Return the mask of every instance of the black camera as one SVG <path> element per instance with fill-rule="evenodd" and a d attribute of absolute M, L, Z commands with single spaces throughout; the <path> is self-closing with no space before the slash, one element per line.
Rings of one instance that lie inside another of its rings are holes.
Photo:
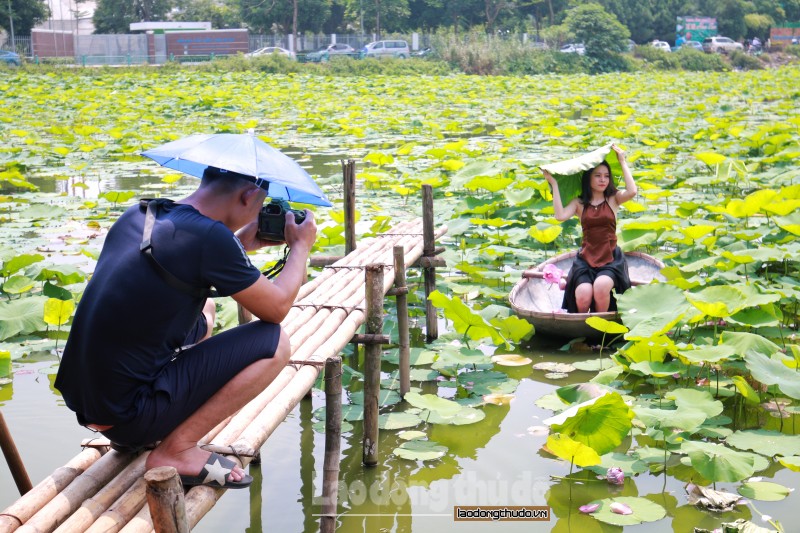
<path fill-rule="evenodd" d="M 259 213 L 257 236 L 259 239 L 278 242 L 283 242 L 285 239 L 284 235 L 285 225 L 285 216 L 287 212 L 293 212 L 295 223 L 300 224 L 305 220 L 306 216 L 305 211 L 292 209 L 286 200 L 278 199 L 274 199 L 263 206 Z"/>

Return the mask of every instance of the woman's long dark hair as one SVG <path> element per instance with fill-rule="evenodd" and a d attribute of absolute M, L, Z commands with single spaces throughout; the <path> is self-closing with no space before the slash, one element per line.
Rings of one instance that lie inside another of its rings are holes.
<path fill-rule="evenodd" d="M 591 183 L 591 174 L 595 168 L 600 166 L 604 166 L 608 169 L 609 175 L 609 183 L 604 192 L 604 197 L 607 198 L 613 196 L 617 193 L 617 189 L 614 183 L 614 178 L 609 164 L 605 161 L 602 161 L 598 166 L 584 171 L 581 182 L 582 188 L 580 199 L 581 205 L 586 205 L 590 204 L 592 198 Z"/>

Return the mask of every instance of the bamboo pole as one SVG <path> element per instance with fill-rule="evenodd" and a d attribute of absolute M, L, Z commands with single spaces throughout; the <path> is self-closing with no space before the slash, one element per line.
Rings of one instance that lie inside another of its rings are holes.
<path fill-rule="evenodd" d="M 152 518 L 156 533 L 186 533 L 190 531 L 186 515 L 183 488 L 176 469 L 170 466 L 152 468 L 147 471 L 144 477 L 146 484 L 146 494 L 149 511 Z"/>
<path fill-rule="evenodd" d="M 149 517 L 149 510 L 145 507 L 146 495 L 146 484 L 143 477 L 140 476 L 132 486 L 127 491 L 86 530 L 86 533 L 114 533 L 122 529 L 133 520 L 136 515 L 142 510 L 146 511 Z M 152 528 L 151 526 L 148 533 Z"/>
<path fill-rule="evenodd" d="M 12 436 L 3 415 L 0 411 L 0 446 L 18 490 L 21 496 L 28 492 L 32 489 L 32 484 L 15 444 Z"/>
<path fill-rule="evenodd" d="M 26 522 L 55 497 L 77 477 L 86 470 L 101 457 L 100 451 L 92 449 L 86 449 L 80 453 L 39 483 L 23 496 L 0 513 L 0 532 L 5 533 L 15 531 Z"/>
<path fill-rule="evenodd" d="M 131 455 L 122 454 L 112 450 L 97 460 L 35 514 L 26 521 L 17 531 L 21 533 L 37 533 L 53 530 L 78 508 L 83 501 L 97 493 L 99 489 L 105 485 L 119 473 L 131 460 Z"/>
<path fill-rule="evenodd" d="M 326 360 L 325 371 L 326 430 L 325 435 L 325 446 L 323 470 L 323 481 L 322 504 L 320 524 L 320 533 L 334 533 L 336 525 L 341 434 L 342 361 L 337 355 Z"/>
<path fill-rule="evenodd" d="M 398 246 L 394 246 L 394 286 L 398 291 L 396 298 L 397 315 L 398 325 L 400 393 L 402 398 L 410 389 L 410 341 L 409 324 L 407 300 L 407 288 L 404 264 L 405 264 L 403 247 Z"/>
<path fill-rule="evenodd" d="M 363 463 L 367 466 L 377 465 L 378 459 L 378 438 L 379 434 L 378 421 L 380 380 L 381 344 L 370 343 L 365 345 L 364 378 L 364 403 L 363 440 Z M 383 325 L 383 265 L 372 265 L 366 269 L 366 298 L 367 302 L 366 329 L 367 334 L 381 334 Z"/>
<path fill-rule="evenodd" d="M 349 159 L 346 163 L 342 162 L 343 170 L 344 192 L 344 218 L 345 240 L 345 255 L 349 254 L 356 249 L 355 220 L 355 190 L 356 186 L 355 173 L 355 160 Z"/>
<path fill-rule="evenodd" d="M 435 244 L 433 220 L 433 197 L 431 184 L 422 185 L 423 201 L 423 256 L 428 257 L 435 255 Z M 425 293 L 426 303 L 426 336 L 429 341 L 434 340 L 438 337 L 438 320 L 435 308 L 429 299 L 430 294 L 436 290 L 435 267 L 423 268 L 424 276 Z"/>
<path fill-rule="evenodd" d="M 110 482 L 103 487 L 96 495 L 84 501 L 79 509 L 74 512 L 69 518 L 56 529 L 55 533 L 74 533 L 85 531 L 124 495 L 141 477 L 145 470 L 145 461 L 149 451 L 140 455 Z"/>

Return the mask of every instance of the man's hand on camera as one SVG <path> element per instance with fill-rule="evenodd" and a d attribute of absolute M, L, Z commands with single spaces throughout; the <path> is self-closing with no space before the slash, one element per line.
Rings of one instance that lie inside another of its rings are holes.
<path fill-rule="evenodd" d="M 310 251 L 316 239 L 317 229 L 313 213 L 307 209 L 305 210 L 306 218 L 300 225 L 295 222 L 294 214 L 290 212 L 286 213 L 284 233 L 285 241 L 291 250 L 305 250 L 305 254 Z"/>
<path fill-rule="evenodd" d="M 254 251 L 266 246 L 276 246 L 281 245 L 284 243 L 273 241 L 260 239 L 256 236 L 258 229 L 258 220 L 248 223 L 248 224 L 236 232 L 236 234 L 246 251 Z"/>

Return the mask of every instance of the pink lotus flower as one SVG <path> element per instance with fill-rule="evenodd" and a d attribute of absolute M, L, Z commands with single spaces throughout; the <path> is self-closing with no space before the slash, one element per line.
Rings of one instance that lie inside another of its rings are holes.
<path fill-rule="evenodd" d="M 624 515 L 628 515 L 633 513 L 632 509 L 627 505 L 623 503 L 619 502 L 615 502 L 610 505 L 610 509 L 613 513 Z"/>
<path fill-rule="evenodd" d="M 583 513 L 592 513 L 596 511 L 600 506 L 599 502 L 593 504 L 589 504 L 579 507 L 579 511 Z"/>
<path fill-rule="evenodd" d="M 564 272 L 553 264 L 549 264 L 544 267 L 543 272 L 543 279 L 551 284 L 558 284 L 562 278 Z"/>
<path fill-rule="evenodd" d="M 621 468 L 617 467 L 612 467 L 607 470 L 606 479 L 610 484 L 619 485 L 623 485 L 625 477 L 624 472 Z"/>

